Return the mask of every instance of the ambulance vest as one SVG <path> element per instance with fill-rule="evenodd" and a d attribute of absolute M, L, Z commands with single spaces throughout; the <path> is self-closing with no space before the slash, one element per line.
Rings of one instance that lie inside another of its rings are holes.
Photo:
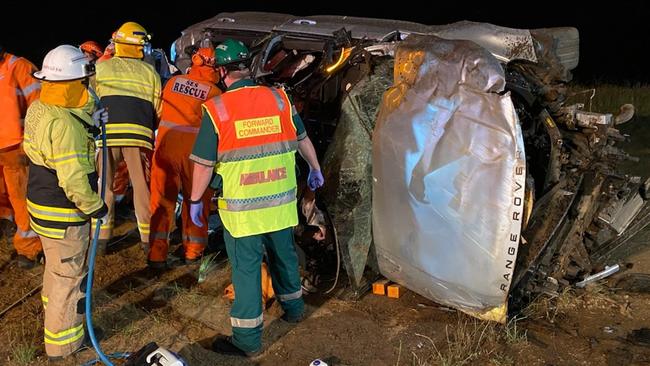
<path fill-rule="evenodd" d="M 284 91 L 262 86 L 238 88 L 211 99 L 203 105 L 212 120 L 218 139 L 216 172 L 223 178 L 222 196 L 218 202 L 219 213 L 225 227 L 233 237 L 241 237 L 276 231 L 297 225 L 295 152 L 297 148 L 296 129 L 292 119 L 292 110 L 290 102 Z"/>

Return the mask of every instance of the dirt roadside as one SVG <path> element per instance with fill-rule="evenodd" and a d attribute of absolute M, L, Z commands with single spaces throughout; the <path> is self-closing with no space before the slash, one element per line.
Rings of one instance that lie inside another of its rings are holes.
<path fill-rule="evenodd" d="M 192 365 L 307 365 L 315 358 L 326 359 L 330 365 L 455 365 L 470 364 L 493 365 L 650 365 L 650 345 L 634 335 L 634 331 L 650 325 L 650 295 L 623 291 L 600 284 L 584 290 L 569 291 L 554 299 L 540 299 L 525 312 L 526 317 L 504 326 L 480 322 L 434 303 L 412 292 L 406 292 L 399 300 L 369 294 L 355 302 L 327 298 L 316 294 L 307 296 L 308 318 L 295 327 L 280 321 L 281 309 L 274 303 L 265 312 L 264 353 L 252 360 L 239 360 L 218 355 L 208 350 L 211 339 L 217 334 L 229 332 L 229 301 L 222 297 L 223 290 L 229 283 L 229 268 L 225 260 L 201 284 L 197 283 L 198 266 L 185 266 L 156 275 L 146 269 L 144 255 L 134 235 L 120 243 L 121 247 L 98 261 L 95 290 L 95 321 L 106 333 L 102 345 L 106 353 L 136 350 L 151 340 L 179 353 Z M 48 365 L 42 344 L 43 315 L 39 291 L 0 317 L 0 365 Z M 3 240 L 0 244 L 0 308 L 5 308 L 40 284 L 42 273 L 42 265 L 30 271 L 19 270 L 12 261 L 10 244 Z M 650 250 L 629 260 L 635 264 L 630 271 L 650 273 Z M 80 353 L 64 364 L 79 365 L 95 357 L 89 349 Z M 133 223 L 127 223 L 119 227 L 121 234 L 133 229 Z"/>

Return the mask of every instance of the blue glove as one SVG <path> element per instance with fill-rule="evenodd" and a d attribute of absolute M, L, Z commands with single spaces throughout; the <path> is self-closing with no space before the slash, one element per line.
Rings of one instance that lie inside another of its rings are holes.
<path fill-rule="evenodd" d="M 191 202 L 190 205 L 190 217 L 193 223 L 198 227 L 203 227 L 203 224 L 201 220 L 201 217 L 203 213 L 203 203 L 202 201 L 198 201 L 196 202 Z"/>
<path fill-rule="evenodd" d="M 324 183 L 324 178 L 320 170 L 310 170 L 308 177 L 308 185 L 310 189 L 310 190 L 314 191 L 318 188 L 322 187 Z"/>

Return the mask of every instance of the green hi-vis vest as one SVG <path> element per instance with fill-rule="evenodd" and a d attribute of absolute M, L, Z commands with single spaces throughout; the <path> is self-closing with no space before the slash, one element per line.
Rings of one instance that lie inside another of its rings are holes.
<path fill-rule="evenodd" d="M 203 106 L 211 118 L 219 139 L 216 170 L 223 180 L 223 193 L 218 202 L 219 211 L 223 224 L 233 237 L 241 237 L 276 231 L 297 225 L 295 153 L 297 146 L 296 129 L 292 119 L 292 110 L 290 102 L 284 91 L 262 86 L 252 86 L 229 91 L 206 102 Z"/>

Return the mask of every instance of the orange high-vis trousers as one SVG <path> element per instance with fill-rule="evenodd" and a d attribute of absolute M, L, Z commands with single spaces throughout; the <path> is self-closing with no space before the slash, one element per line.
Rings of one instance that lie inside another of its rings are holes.
<path fill-rule="evenodd" d="M 4 176 L 3 171 L 4 170 L 0 169 L 0 219 L 5 219 L 13 221 L 13 209 L 10 202 L 9 197 L 6 186 L 4 180 Z"/>
<path fill-rule="evenodd" d="M 26 195 L 28 179 L 28 159 L 19 144 L 6 149 L 0 150 L 0 169 L 2 169 L 7 194 L 14 213 L 14 217 L 17 228 L 13 241 L 13 244 L 18 254 L 23 255 L 30 259 L 35 259 L 38 253 L 42 251 L 42 246 L 37 234 L 31 230 L 30 224 L 30 220 L 26 205 Z"/>
<path fill-rule="evenodd" d="M 182 239 L 185 252 L 185 258 L 191 260 L 199 258 L 208 242 L 207 221 L 209 215 L 210 201 L 213 191 L 208 188 L 202 198 L 204 204 L 203 209 L 202 221 L 204 225 L 200 228 L 192 223 L 189 213 L 189 203 L 192 186 L 193 163 L 189 158 L 199 128 L 183 126 L 176 131 L 163 126 L 159 131 L 152 163 L 151 178 L 151 235 L 149 240 L 150 248 L 148 259 L 154 262 L 162 262 L 166 260 L 169 248 L 168 238 L 171 224 L 175 218 L 174 213 L 179 191 L 183 194 L 183 201 L 181 214 L 182 220 Z"/>

